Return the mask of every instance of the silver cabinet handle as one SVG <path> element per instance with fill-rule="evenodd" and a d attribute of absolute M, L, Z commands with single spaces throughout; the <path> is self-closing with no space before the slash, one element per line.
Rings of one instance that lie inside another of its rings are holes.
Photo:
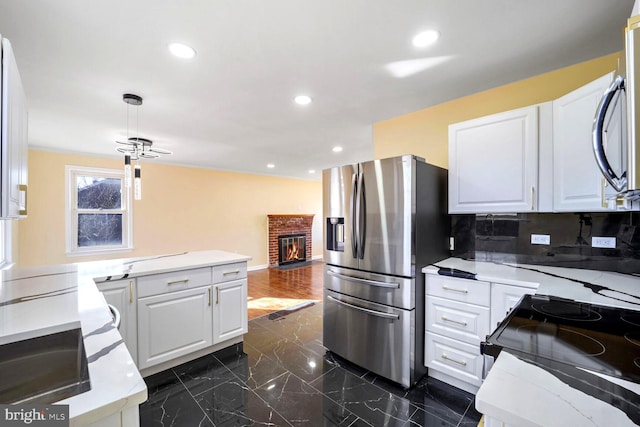
<path fill-rule="evenodd" d="M 334 272 L 335 271 L 327 270 L 328 274 L 339 278 L 345 280 L 365 284 L 379 287 L 396 289 L 400 288 L 400 283 L 392 283 L 377 281 L 366 279 L 349 276 Z"/>
<path fill-rule="evenodd" d="M 534 211 L 534 195 L 535 189 L 534 191 L 534 186 L 531 186 L 531 211 Z"/>
<path fill-rule="evenodd" d="M 467 365 L 466 361 L 460 361 L 449 357 L 445 354 L 443 353 L 441 356 L 442 359 L 450 361 L 458 364 L 462 366 L 466 366 Z"/>
<path fill-rule="evenodd" d="M 211 300 L 211 289 L 209 286 L 208 291 L 208 306 L 211 306 L 212 305 Z"/>
<path fill-rule="evenodd" d="M 182 280 L 169 281 L 168 280 L 167 285 L 172 285 L 182 283 L 186 283 L 190 280 L 188 279 L 180 279 Z"/>
<path fill-rule="evenodd" d="M 353 309 L 361 311 L 374 316 L 390 319 L 397 320 L 399 319 L 399 315 L 390 314 L 377 311 L 365 308 L 345 302 L 331 296 L 327 295 L 329 299 L 337 303 Z"/>
<path fill-rule="evenodd" d="M 465 289 L 461 289 L 451 288 L 445 285 L 444 285 L 441 287 L 445 290 L 457 292 L 465 294 L 469 293 L 467 292 L 469 291 Z"/>
<path fill-rule="evenodd" d="M 463 326 L 467 326 L 467 322 L 465 321 L 461 321 L 453 319 L 448 318 L 444 316 L 441 316 L 441 319 L 444 321 L 458 324 Z"/>
<path fill-rule="evenodd" d="M 236 270 L 232 271 L 227 271 L 223 272 L 223 276 L 235 274 L 239 274 L 240 272 L 240 270 Z"/>
<path fill-rule="evenodd" d="M 216 288 L 216 305 L 220 304 L 219 303 L 219 289 L 221 288 L 217 287 Z"/>
<path fill-rule="evenodd" d="M 133 301 L 133 280 L 130 280 L 129 285 L 130 297 L 129 299 L 130 305 Z"/>

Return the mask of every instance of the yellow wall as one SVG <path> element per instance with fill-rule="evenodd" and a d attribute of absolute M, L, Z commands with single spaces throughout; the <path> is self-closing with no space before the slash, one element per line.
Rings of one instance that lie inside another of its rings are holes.
<path fill-rule="evenodd" d="M 552 100 L 561 96 L 617 68 L 618 54 L 613 54 L 558 70 L 468 96 L 374 124 L 373 131 L 375 158 L 383 158 L 406 154 L 414 154 L 425 158 L 428 162 L 448 169 L 448 125 L 453 123 Z"/>
<path fill-rule="evenodd" d="M 263 266 L 267 265 L 267 214 L 290 213 L 315 214 L 313 230 L 313 256 L 322 256 L 322 187 L 320 182 L 227 172 L 214 170 L 164 165 L 150 161 L 142 163 L 143 200 L 133 202 L 133 229 L 134 251 L 109 256 L 85 257 L 66 257 L 65 249 L 65 165 L 120 169 L 123 161 L 116 159 L 29 150 L 29 217 L 18 222 L 18 257 L 14 260 L 20 267 L 86 261 L 97 259 L 132 257 L 211 249 L 220 249 L 252 256 L 249 266 Z"/>

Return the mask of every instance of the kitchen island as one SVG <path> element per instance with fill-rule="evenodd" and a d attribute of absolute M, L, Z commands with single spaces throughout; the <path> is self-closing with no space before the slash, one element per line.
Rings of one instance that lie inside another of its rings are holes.
<path fill-rule="evenodd" d="M 605 425 L 628 426 L 640 425 L 640 385 L 637 381 L 608 375 L 548 359 L 511 351 L 504 348 L 479 387 L 476 397 L 476 408 L 485 415 L 485 426 L 522 426 Z M 534 294 L 540 299 L 550 296 L 620 309 L 640 310 L 640 279 L 639 275 L 525 264 L 503 260 L 482 261 L 450 258 L 422 269 L 429 277 L 458 285 L 457 290 L 465 290 L 472 294 L 476 288 L 490 289 L 490 300 L 487 304 L 492 320 L 483 331 L 487 335 L 496 328 L 495 319 L 502 320 L 512 306 L 525 294 Z M 455 345 L 446 349 L 448 358 L 455 350 Z M 479 341 L 473 346 L 479 358 Z M 451 311 L 450 320 L 458 320 Z M 447 372 L 446 366 L 440 370 Z"/>
<path fill-rule="evenodd" d="M 129 279 L 178 271 L 240 263 L 246 264 L 250 257 L 222 251 L 211 250 L 141 258 L 124 259 L 9 270 L 2 272 L 2 284 L 0 291 L 0 344 L 5 344 L 69 330 L 77 327 L 81 328 L 91 387 L 89 391 L 54 402 L 69 405 L 70 425 L 75 426 L 88 425 L 135 426 L 139 424 L 138 405 L 147 399 L 147 388 L 135 362 L 124 343 L 122 336 L 113 324 L 113 319 L 104 299 L 95 283 L 125 278 Z"/>

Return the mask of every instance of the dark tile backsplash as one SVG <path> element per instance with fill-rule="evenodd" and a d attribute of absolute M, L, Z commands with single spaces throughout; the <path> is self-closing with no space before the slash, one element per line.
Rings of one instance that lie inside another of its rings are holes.
<path fill-rule="evenodd" d="M 540 213 L 509 215 L 451 215 L 451 235 L 455 237 L 455 249 L 451 255 L 465 258 L 513 261 L 524 263 L 613 271 L 624 273 L 640 273 L 640 212 L 614 213 Z M 592 237 L 616 237 L 616 247 L 608 249 L 591 247 Z M 531 245 L 531 234 L 545 234 L 550 236 L 550 245 Z"/>

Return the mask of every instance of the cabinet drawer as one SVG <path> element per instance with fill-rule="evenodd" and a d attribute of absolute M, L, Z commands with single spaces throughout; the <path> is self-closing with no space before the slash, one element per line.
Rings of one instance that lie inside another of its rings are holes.
<path fill-rule="evenodd" d="M 247 276 L 247 271 L 246 262 L 235 263 L 215 266 L 213 268 L 213 283 L 218 283 L 231 281 L 246 278 Z"/>
<path fill-rule="evenodd" d="M 426 323 L 425 325 L 427 330 L 477 346 L 486 336 L 490 332 L 489 325 L 490 312 L 489 308 L 455 301 L 427 295 L 426 300 Z"/>
<path fill-rule="evenodd" d="M 212 282 L 211 268 L 206 267 L 204 268 L 192 269 L 152 275 L 139 277 L 137 280 L 138 296 L 140 298 L 159 294 L 210 285 Z"/>
<path fill-rule="evenodd" d="M 478 386 L 482 384 L 482 374 L 484 358 L 479 351 L 479 345 L 475 346 L 435 334 L 431 333 L 426 333 L 425 346 L 425 365 L 429 368 L 449 375 L 461 381 Z"/>
<path fill-rule="evenodd" d="M 426 274 L 426 294 L 487 307 L 490 305 L 490 283 L 486 282 L 469 279 L 463 279 Z"/>

